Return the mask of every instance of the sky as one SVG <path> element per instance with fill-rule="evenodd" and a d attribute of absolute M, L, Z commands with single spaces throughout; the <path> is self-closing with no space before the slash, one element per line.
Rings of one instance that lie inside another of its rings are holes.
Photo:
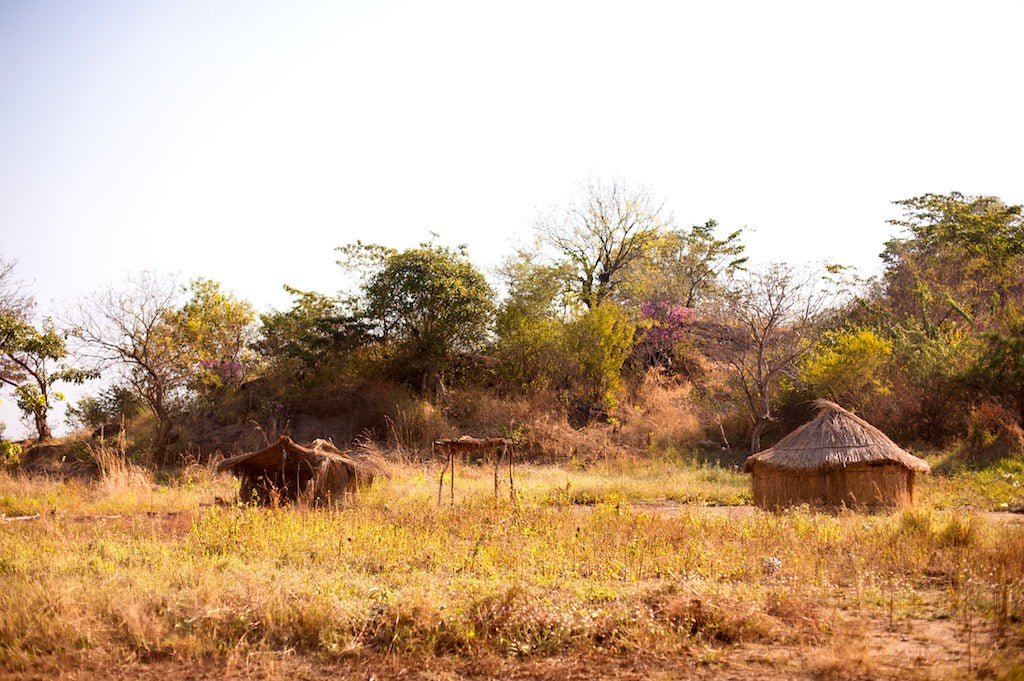
<path fill-rule="evenodd" d="M 840 262 L 872 275 L 899 211 L 891 202 L 929 192 L 996 195 L 1011 203 L 1024 203 L 1020 28 L 1024 23 L 1024 2 L 533 2 L 347 2 L 0 0 L 0 259 L 13 260 L 44 314 L 56 314 L 81 296 L 142 270 L 214 279 L 261 310 L 288 307 L 284 285 L 330 293 L 346 285 L 333 248 L 358 239 L 403 248 L 439 235 L 443 244 L 467 244 L 472 260 L 488 271 L 530 234 L 539 214 L 570 201 L 581 185 L 596 178 L 646 187 L 685 226 L 714 218 L 727 229 L 746 227 L 748 252 L 755 261 Z M 0 417 L 13 435 L 22 430 L 10 395 L 0 393 Z"/>

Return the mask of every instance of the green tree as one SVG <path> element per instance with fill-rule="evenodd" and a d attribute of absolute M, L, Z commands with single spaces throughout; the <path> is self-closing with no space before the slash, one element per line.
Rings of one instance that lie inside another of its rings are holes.
<path fill-rule="evenodd" d="M 621 307 L 610 303 L 589 309 L 567 324 L 564 335 L 569 357 L 573 364 L 575 383 L 583 389 L 587 399 L 607 410 L 614 408 L 616 401 L 616 395 L 621 383 L 622 368 L 632 349 L 636 326 Z"/>
<path fill-rule="evenodd" d="M 494 293 L 484 277 L 469 260 L 464 247 L 450 248 L 424 242 L 418 248 L 396 251 L 373 245 L 356 244 L 342 249 L 347 258 L 342 264 L 362 254 L 370 262 L 362 288 L 360 315 L 367 321 L 372 333 L 383 343 L 389 354 L 391 371 L 396 378 L 418 385 L 424 389 L 435 388 L 444 392 L 444 378 L 458 355 L 480 349 L 486 338 L 494 311 Z"/>
<path fill-rule="evenodd" d="M 917 320 L 926 333 L 934 333 L 942 324 L 949 323 L 987 328 L 1009 301 L 1020 301 L 1024 291 L 1024 219 L 1022 206 L 1005 204 L 1001 199 L 989 196 L 966 196 L 955 192 L 948 195 L 929 194 L 896 202 L 904 211 L 904 218 L 889 221 L 907 231 L 908 235 L 890 240 L 881 256 L 885 264 L 884 297 L 886 308 L 900 320 Z"/>
<path fill-rule="evenodd" d="M 182 306 L 170 313 L 167 321 L 179 342 L 188 349 L 188 360 L 194 366 L 184 368 L 191 376 L 191 387 L 202 390 L 238 384 L 245 378 L 245 369 L 251 358 L 250 345 L 255 337 L 255 315 L 252 305 L 223 290 L 219 283 L 208 279 L 200 278 L 193 281 L 185 291 L 189 296 Z"/>
<path fill-rule="evenodd" d="M 827 331 L 808 353 L 798 363 L 795 382 L 811 397 L 821 397 L 829 399 L 851 408 L 861 410 L 874 398 L 888 393 L 891 387 L 888 378 L 893 344 L 870 328 L 853 327 Z"/>
<path fill-rule="evenodd" d="M 93 429 L 109 424 L 115 424 L 134 417 L 145 409 L 145 405 L 129 386 L 114 384 L 103 389 L 96 394 L 83 396 L 75 404 L 67 406 L 66 423 L 75 428 L 88 428 Z"/>
<path fill-rule="evenodd" d="M 994 341 L 983 339 L 1002 328 L 1009 307 L 1024 305 L 1024 208 L 991 196 L 968 196 L 955 192 L 948 194 L 928 194 L 895 202 L 904 215 L 889 222 L 904 230 L 898 237 L 889 240 L 881 256 L 886 267 L 881 280 L 863 301 L 862 311 L 855 315 L 892 343 L 891 402 L 897 405 L 898 425 L 905 436 L 936 442 L 953 435 L 967 425 L 964 418 L 972 396 L 984 397 L 985 389 L 969 377 L 980 375 L 979 354 Z"/>
<path fill-rule="evenodd" d="M 743 268 L 748 259 L 744 254 L 745 246 L 741 241 L 743 233 L 742 228 L 719 236 L 717 221 L 709 220 L 701 225 L 695 225 L 688 229 L 672 229 L 664 231 L 632 265 L 623 285 L 626 295 L 634 304 L 651 303 L 664 303 L 691 308 L 702 306 L 713 299 L 720 298 L 724 292 L 722 277 L 729 277 Z"/>
<path fill-rule="evenodd" d="M 537 251 L 521 250 L 504 262 L 501 271 L 507 293 L 496 314 L 495 327 L 497 338 L 494 347 L 497 377 L 501 387 L 521 393 L 526 393 L 550 386 L 565 374 L 566 359 L 563 344 L 564 316 L 570 306 L 565 295 L 566 266 L 540 263 Z"/>
<path fill-rule="evenodd" d="M 48 420 L 48 414 L 55 400 L 63 400 L 63 394 L 53 389 L 55 384 L 62 382 L 81 384 L 94 373 L 73 367 L 63 361 L 68 355 L 65 337 L 58 332 L 52 320 L 44 319 L 39 329 L 12 314 L 0 314 L 0 381 L 14 389 L 18 406 L 25 414 L 32 416 L 39 441 L 49 440 L 52 436 Z"/>
<path fill-rule="evenodd" d="M 995 399 L 1011 409 L 1017 412 L 1019 424 L 1024 428 L 1024 315 L 1014 306 L 1009 306 L 999 328 L 991 330 L 984 335 L 982 349 L 975 365 L 968 374 L 972 386 L 978 394 Z"/>
<path fill-rule="evenodd" d="M 365 321 L 352 312 L 352 302 L 314 292 L 302 291 L 286 286 L 286 290 L 294 297 L 291 309 L 262 315 L 259 336 L 253 347 L 272 367 L 285 370 L 301 380 L 315 379 L 335 365 L 334 360 L 358 351 L 369 339 Z"/>

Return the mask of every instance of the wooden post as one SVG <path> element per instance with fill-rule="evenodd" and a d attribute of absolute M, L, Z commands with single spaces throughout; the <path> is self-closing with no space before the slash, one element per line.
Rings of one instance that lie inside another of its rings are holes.
<path fill-rule="evenodd" d="M 513 504 L 515 504 L 516 500 L 513 476 L 513 463 L 514 449 L 505 445 L 508 455 L 509 475 L 510 497 Z"/>
<path fill-rule="evenodd" d="M 455 469 L 455 453 L 451 452 L 449 455 L 451 465 L 450 482 L 451 486 L 451 490 L 450 494 L 451 504 L 454 505 L 454 491 Z"/>
<path fill-rule="evenodd" d="M 499 494 L 499 473 L 506 447 L 502 446 L 495 449 L 494 480 L 494 494 L 496 500 Z"/>
<path fill-rule="evenodd" d="M 438 506 L 442 505 L 441 504 L 442 495 L 443 487 L 443 481 L 448 465 L 447 459 L 442 468 L 439 480 L 438 497 Z"/>

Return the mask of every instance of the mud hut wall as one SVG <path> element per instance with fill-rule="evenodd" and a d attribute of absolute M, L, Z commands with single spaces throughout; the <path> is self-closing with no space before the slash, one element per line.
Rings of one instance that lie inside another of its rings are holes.
<path fill-rule="evenodd" d="M 831 469 L 823 471 L 784 471 L 760 465 L 754 467 L 752 478 L 754 504 L 763 508 L 778 508 L 803 504 L 815 506 L 902 506 L 913 502 L 915 474 L 900 465 L 866 466 Z"/>

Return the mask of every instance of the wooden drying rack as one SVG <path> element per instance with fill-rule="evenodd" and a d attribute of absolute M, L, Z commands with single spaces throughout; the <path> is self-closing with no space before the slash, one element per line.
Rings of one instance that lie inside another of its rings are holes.
<path fill-rule="evenodd" d="M 511 501 L 516 502 L 513 473 L 514 459 L 513 441 L 508 438 L 478 438 L 463 436 L 457 439 L 440 439 L 433 442 L 434 450 L 444 456 L 444 463 L 439 480 L 438 497 L 438 505 L 441 505 L 445 473 L 450 470 L 450 501 L 454 504 L 455 458 L 479 452 L 485 457 L 488 453 L 494 453 L 494 496 L 498 497 L 501 480 L 500 476 L 503 460 L 507 457 L 508 482 Z"/>

